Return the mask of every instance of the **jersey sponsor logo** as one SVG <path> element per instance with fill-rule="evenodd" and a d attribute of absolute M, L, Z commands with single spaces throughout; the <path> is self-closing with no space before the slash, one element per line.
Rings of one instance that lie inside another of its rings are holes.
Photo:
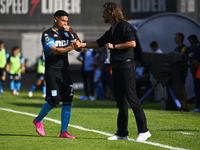
<path fill-rule="evenodd" d="M 37 11 L 35 15 L 40 14 L 53 14 L 55 11 L 60 10 L 62 9 L 71 14 L 80 14 L 81 12 L 81 0 L 0 0 L 0 14 L 12 14 L 16 15 L 23 14 L 29 14 L 30 17 L 34 15 L 34 13 L 36 10 L 36 8 L 40 9 L 40 11 Z"/>
<path fill-rule="evenodd" d="M 69 42 L 69 40 L 56 40 L 55 43 L 56 47 L 64 47 L 68 46 Z"/>
<path fill-rule="evenodd" d="M 58 37 L 58 35 L 56 34 L 54 34 L 54 37 Z"/>
<path fill-rule="evenodd" d="M 52 44 L 53 44 L 53 41 L 49 41 L 47 44 L 47 45 Z"/>

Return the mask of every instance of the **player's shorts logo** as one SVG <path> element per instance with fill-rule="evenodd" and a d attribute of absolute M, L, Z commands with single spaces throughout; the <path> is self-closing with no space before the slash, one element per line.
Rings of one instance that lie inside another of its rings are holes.
<path fill-rule="evenodd" d="M 57 96 L 57 90 L 52 90 L 51 92 L 52 96 Z"/>

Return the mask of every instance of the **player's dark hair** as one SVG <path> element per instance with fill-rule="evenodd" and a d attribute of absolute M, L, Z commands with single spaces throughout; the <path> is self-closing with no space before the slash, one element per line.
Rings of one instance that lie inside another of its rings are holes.
<path fill-rule="evenodd" d="M 5 43 L 2 41 L 0 41 L 0 44 Z"/>
<path fill-rule="evenodd" d="M 108 12 L 109 15 L 113 17 L 116 22 L 123 20 L 125 20 L 125 19 L 122 12 L 120 8 L 116 3 L 112 2 L 108 2 L 104 4 L 103 7 L 104 9 L 105 7 L 105 11 Z"/>
<path fill-rule="evenodd" d="M 57 17 L 65 16 L 69 16 L 69 14 L 63 10 L 59 10 L 54 13 L 54 18 Z"/>
<path fill-rule="evenodd" d="M 191 45 L 195 45 L 195 44 L 199 43 L 199 41 L 196 35 L 195 34 L 191 34 L 188 38 L 188 39 L 191 44 Z"/>
<path fill-rule="evenodd" d="M 17 49 L 19 49 L 19 46 L 15 46 L 12 48 L 12 52 L 16 50 Z"/>
<path fill-rule="evenodd" d="M 176 35 L 178 35 L 182 40 L 183 43 L 184 39 L 185 38 L 183 33 L 176 33 Z"/>
<path fill-rule="evenodd" d="M 158 47 L 158 43 L 155 41 L 154 41 L 150 43 L 150 47 L 156 47 L 154 46 Z"/>

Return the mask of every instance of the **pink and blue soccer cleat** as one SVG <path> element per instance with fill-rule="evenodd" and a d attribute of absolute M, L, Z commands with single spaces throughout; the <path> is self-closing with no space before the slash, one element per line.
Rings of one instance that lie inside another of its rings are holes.
<path fill-rule="evenodd" d="M 37 122 L 36 119 L 36 117 L 33 121 L 34 125 L 35 123 L 36 129 L 36 130 L 38 133 L 39 134 L 42 136 L 46 135 L 45 134 L 44 130 L 44 126 L 43 122 Z"/>
<path fill-rule="evenodd" d="M 74 140 L 75 137 L 71 135 L 66 131 L 62 133 L 61 133 L 59 137 L 62 138 L 73 138 Z"/>

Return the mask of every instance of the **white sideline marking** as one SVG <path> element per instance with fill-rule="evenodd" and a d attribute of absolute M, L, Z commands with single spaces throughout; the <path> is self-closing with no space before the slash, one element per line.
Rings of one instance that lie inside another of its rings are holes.
<path fill-rule="evenodd" d="M 144 141 L 139 143 L 143 143 L 156 146 L 168 149 L 175 150 L 189 150 L 187 149 L 181 148 L 169 146 L 170 145 L 165 145 L 158 143 L 151 142 L 147 141 Z M 93 130 L 81 127 L 82 126 L 73 125 L 69 124 L 68 126 L 70 126 L 77 129 L 87 131 L 93 132 L 108 136 L 112 136 L 113 134 L 108 133 L 96 130 Z M 0 110 L 2 110 L 15 113 L 22 114 L 30 116 L 37 117 L 37 115 L 25 112 L 22 112 L 10 109 L 4 108 L 0 108 Z M 46 118 L 43 119 L 51 121 L 58 124 L 61 124 L 61 121 L 49 118 L 44 117 Z M 139 141 L 135 141 L 134 139 L 128 139 L 131 141 L 137 142 Z"/>
<path fill-rule="evenodd" d="M 176 132 L 179 133 L 187 135 L 195 135 L 193 133 L 189 132 Z"/>

